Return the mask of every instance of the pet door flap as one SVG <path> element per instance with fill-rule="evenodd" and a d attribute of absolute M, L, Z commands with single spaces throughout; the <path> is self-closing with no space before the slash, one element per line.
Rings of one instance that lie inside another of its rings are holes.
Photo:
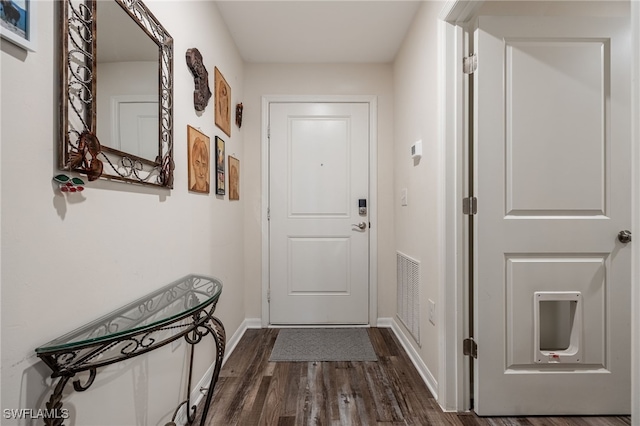
<path fill-rule="evenodd" d="M 580 292 L 534 292 L 534 362 L 539 363 L 582 363 L 582 338 L 583 334 L 582 307 L 582 298 Z"/>

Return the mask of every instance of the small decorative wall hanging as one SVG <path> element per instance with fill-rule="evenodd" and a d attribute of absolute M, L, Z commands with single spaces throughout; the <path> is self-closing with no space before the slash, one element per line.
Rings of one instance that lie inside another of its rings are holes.
<path fill-rule="evenodd" d="M 239 175 L 240 177 L 239 168 L 239 160 L 229 154 L 228 159 L 229 181 L 229 200 L 239 200 Z"/>
<path fill-rule="evenodd" d="M 101 176 L 103 169 L 103 162 L 97 158 L 101 151 L 101 145 L 96 135 L 90 131 L 84 130 L 80 135 L 78 142 L 78 147 L 73 149 L 69 156 L 69 160 L 66 166 L 66 170 L 72 170 L 87 174 L 88 180 L 93 181 L 97 179 Z"/>
<path fill-rule="evenodd" d="M 214 70 L 215 92 L 215 123 L 227 136 L 231 137 L 231 128 L 230 124 L 231 110 L 231 90 L 228 84 L 216 66 Z"/>
<path fill-rule="evenodd" d="M 225 142 L 220 138 L 216 136 L 216 195 L 225 195 Z"/>
<path fill-rule="evenodd" d="M 206 107 L 212 94 L 210 90 L 208 79 L 208 73 L 203 63 L 202 56 L 197 48 L 191 48 L 186 50 L 186 62 L 194 78 L 195 89 L 194 92 L 194 107 L 196 111 L 203 111 Z"/>
<path fill-rule="evenodd" d="M 60 174 L 52 178 L 59 186 L 61 192 L 70 193 L 78 192 L 82 192 L 84 189 L 85 182 L 81 179 L 77 177 L 70 177 L 64 174 Z"/>
<path fill-rule="evenodd" d="M 1 9 L 0 18 L 0 34 L 3 38 L 28 51 L 35 51 L 36 43 L 35 31 L 37 27 L 36 22 L 36 1 L 32 0 L 13 1 L 3 0 L 0 5 Z"/>
<path fill-rule="evenodd" d="M 242 103 L 238 103 L 236 107 L 236 116 L 235 121 L 238 128 L 241 128 L 242 122 L 243 109 L 243 105 Z"/>
<path fill-rule="evenodd" d="M 190 191 L 209 194 L 210 190 L 210 141 L 209 137 L 205 135 L 198 130 L 190 126 L 187 126 L 188 158 L 188 186 Z"/>

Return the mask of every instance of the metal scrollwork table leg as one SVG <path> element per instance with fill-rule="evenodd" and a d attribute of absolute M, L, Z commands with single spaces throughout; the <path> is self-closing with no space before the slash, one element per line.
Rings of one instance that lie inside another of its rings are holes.
<path fill-rule="evenodd" d="M 218 379 L 224 356 L 226 343 L 225 328 L 218 318 L 211 317 L 212 324 L 204 323 L 200 325 L 204 330 L 195 329 L 192 334 L 185 335 L 185 340 L 191 345 L 190 352 L 190 357 L 189 372 L 187 388 L 187 400 L 183 401 L 176 409 L 171 421 L 164 426 L 176 426 L 175 421 L 178 413 L 183 406 L 187 406 L 187 424 L 191 425 L 195 421 L 197 408 L 196 405 L 191 406 L 191 392 L 194 345 L 200 342 L 202 338 L 209 333 L 213 336 L 216 347 L 216 356 L 214 369 L 207 392 L 200 421 L 201 426 L 205 425 L 206 419 L 212 400 L 215 385 Z"/>

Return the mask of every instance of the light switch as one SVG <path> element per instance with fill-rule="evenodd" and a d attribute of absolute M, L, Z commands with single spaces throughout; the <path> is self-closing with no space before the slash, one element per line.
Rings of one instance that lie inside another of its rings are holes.
<path fill-rule="evenodd" d="M 436 323 L 436 318 L 435 320 L 436 312 L 436 306 L 434 301 L 430 299 L 428 301 L 428 314 L 429 320 L 434 326 Z"/>
<path fill-rule="evenodd" d="M 417 140 L 411 147 L 411 157 L 414 159 L 418 160 L 421 158 L 422 154 L 422 140 Z"/>
<path fill-rule="evenodd" d="M 408 206 L 408 192 L 407 188 L 403 188 L 401 191 L 401 206 Z"/>

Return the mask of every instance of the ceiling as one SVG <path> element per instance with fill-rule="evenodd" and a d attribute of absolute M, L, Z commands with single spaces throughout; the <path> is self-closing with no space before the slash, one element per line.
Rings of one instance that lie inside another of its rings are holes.
<path fill-rule="evenodd" d="M 244 60 L 251 63 L 385 63 L 393 61 L 412 21 L 422 1 L 384 0 L 359 0 L 355 1 L 321 0 L 255 1 L 217 1 L 219 10 Z"/>

